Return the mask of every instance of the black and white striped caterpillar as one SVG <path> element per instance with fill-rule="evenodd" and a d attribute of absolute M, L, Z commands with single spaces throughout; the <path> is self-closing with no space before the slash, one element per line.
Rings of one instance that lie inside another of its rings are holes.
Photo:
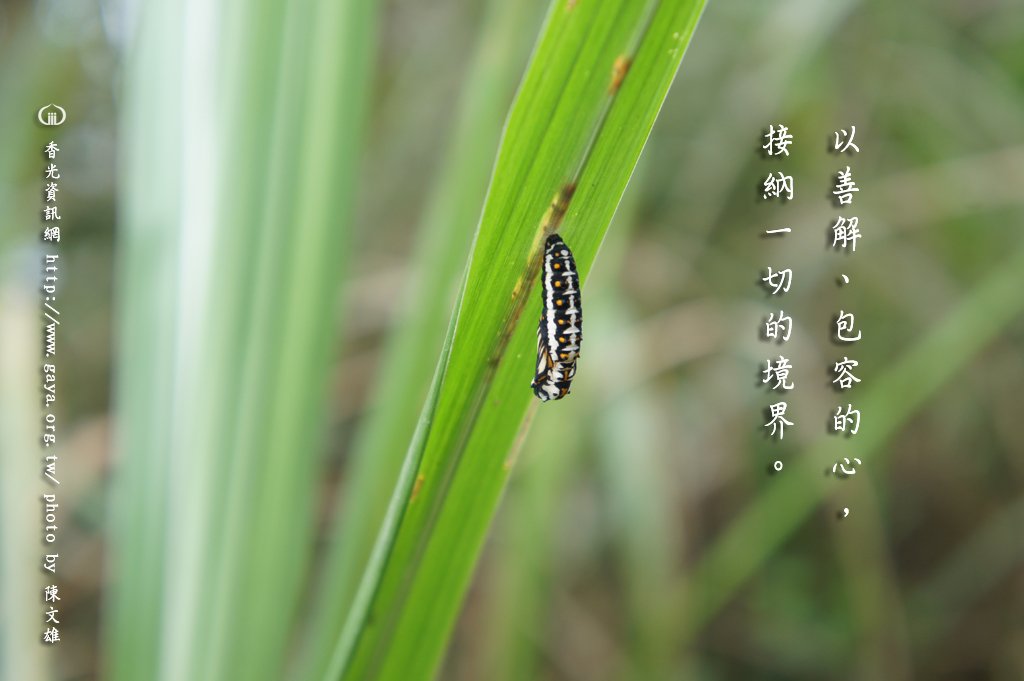
<path fill-rule="evenodd" d="M 582 318 L 579 277 L 572 253 L 563 240 L 555 233 L 546 239 L 542 275 L 542 312 L 538 329 L 538 349 L 536 374 L 531 385 L 536 396 L 543 401 L 560 399 L 569 393 L 570 384 L 576 372 L 576 361 L 579 355 L 582 333 Z"/>

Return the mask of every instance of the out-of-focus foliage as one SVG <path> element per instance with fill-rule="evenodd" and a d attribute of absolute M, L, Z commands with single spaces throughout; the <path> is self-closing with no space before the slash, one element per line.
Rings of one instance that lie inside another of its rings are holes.
<path fill-rule="evenodd" d="M 117 384 L 118 445 L 111 503 L 112 585 L 108 593 L 107 665 L 111 679 L 279 679 L 284 673 L 291 634 L 300 616 L 299 600 L 310 569 L 314 537 L 314 496 L 320 467 L 328 376 L 338 323 L 335 313 L 348 254 L 372 64 L 376 3 L 360 0 L 333 3 L 221 1 L 200 4 L 146 1 L 125 53 L 119 277 Z"/>
<path fill-rule="evenodd" d="M 1024 373 L 1020 262 L 1024 160 L 1024 18 L 1012 1 L 710 2 L 586 288 L 587 333 L 573 394 L 554 409 L 542 404 L 524 445 L 440 676 L 446 679 L 805 679 L 1018 678 L 1023 664 L 1019 622 L 1024 444 L 1018 404 Z M 0 235 L 0 367 L 3 571 L 3 674 L 19 679 L 84 677 L 112 663 L 98 654 L 106 562 L 115 537 L 102 519 L 110 488 L 110 368 L 133 352 L 144 361 L 153 351 L 111 344 L 112 303 L 130 294 L 132 282 L 111 283 L 114 256 L 128 244 L 114 228 L 114 150 L 128 139 L 117 111 L 130 64 L 121 64 L 141 4 L 8 2 L 0 10 L 0 193 L 4 214 Z M 482 8 L 468 3 L 398 1 L 381 5 L 368 124 L 362 137 L 351 244 L 357 255 L 344 276 L 342 306 L 320 311 L 343 330 L 330 380 L 323 480 L 302 503 L 318 503 L 320 526 L 296 528 L 327 538 L 328 512 L 355 465 L 353 454 L 410 273 L 417 236 L 447 146 L 481 36 Z M 60 404 L 65 465 L 62 604 L 68 635 L 56 651 L 19 644 L 37 629 L 33 600 L 6 598 L 39 587 L 33 564 L 39 492 L 35 475 L 34 367 L 35 337 L 41 132 L 31 117 L 52 91 L 73 104 L 76 124 L 66 129 L 65 238 L 60 246 L 68 283 L 62 310 L 68 350 Z M 827 249 L 827 230 L 839 211 L 827 199 L 834 172 L 849 164 L 861 189 L 852 207 L 864 234 L 854 255 Z M 761 386 L 759 368 L 781 351 L 795 364 L 784 443 L 764 439 L 762 409 L 776 399 Z M 758 341 L 758 325 L 781 306 L 797 322 L 792 341 L 781 348 Z M 773 169 L 794 175 L 797 197 L 785 206 L 760 202 L 759 183 Z M 760 155 L 761 133 L 771 123 L 788 125 L 796 138 L 789 157 L 772 161 Z M 865 339 L 850 348 L 829 343 L 828 324 L 840 309 L 855 312 Z M 844 395 L 831 391 L 829 365 L 845 354 L 860 361 L 862 383 Z M 846 440 L 827 433 L 838 404 L 864 409 L 860 434 Z M 757 284 L 766 267 L 794 269 L 792 292 L 774 300 Z M 855 124 L 861 153 L 846 158 L 826 153 L 831 132 Z M 822 473 L 844 455 L 864 460 L 856 476 L 841 482 Z M 303 72 L 270 54 L 264 74 L 276 81 Z M 245 355 L 261 341 L 240 333 L 231 346 Z M 792 226 L 784 239 L 759 238 L 762 229 Z M 254 586 L 274 594 L 282 583 L 269 577 Z M 264 644 L 249 637 L 236 643 L 252 651 Z M 124 513 L 147 514 L 149 498 Z M 777 476 L 766 472 L 775 459 L 786 464 Z"/>

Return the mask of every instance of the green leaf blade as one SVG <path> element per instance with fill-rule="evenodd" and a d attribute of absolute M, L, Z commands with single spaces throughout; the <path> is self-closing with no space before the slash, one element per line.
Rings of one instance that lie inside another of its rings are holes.
<path fill-rule="evenodd" d="M 551 9 L 542 38 L 510 116 L 474 248 L 432 427 L 428 433 L 417 478 L 395 537 L 379 537 L 391 547 L 380 574 L 368 576 L 377 585 L 367 611 L 349 615 L 364 623 L 341 677 L 347 679 L 428 679 L 435 671 L 512 464 L 510 456 L 533 396 L 529 388 L 534 363 L 536 318 L 532 290 L 550 204 L 569 183 L 580 185 L 565 217 L 563 234 L 575 252 L 582 274 L 588 272 L 676 71 L 704 3 L 676 0 L 652 3 L 558 3 Z M 633 64 L 617 94 L 610 85 L 617 58 L 633 55 Z"/>

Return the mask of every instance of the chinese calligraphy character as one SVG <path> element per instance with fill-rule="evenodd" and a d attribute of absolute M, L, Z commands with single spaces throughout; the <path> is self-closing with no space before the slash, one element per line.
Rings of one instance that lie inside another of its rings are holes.
<path fill-rule="evenodd" d="M 772 156 L 789 155 L 788 148 L 794 138 L 788 131 L 788 127 L 780 124 L 777 131 L 774 125 L 770 126 L 768 132 L 764 135 L 766 142 L 761 148 L 767 150 L 767 155 Z"/>
<path fill-rule="evenodd" d="M 847 432 L 851 435 L 857 434 L 859 427 L 861 414 L 860 410 L 852 409 L 852 405 L 848 404 L 844 413 L 841 405 L 837 407 L 837 411 L 834 417 L 834 430 L 837 432 Z M 847 431 L 847 425 L 851 425 L 851 429 Z"/>
<path fill-rule="evenodd" d="M 858 362 L 845 357 L 842 361 L 835 363 L 833 371 L 836 377 L 831 383 L 838 384 L 840 390 L 846 390 L 852 387 L 853 383 L 859 383 L 861 380 L 852 373 L 852 369 L 858 366 Z"/>
<path fill-rule="evenodd" d="M 792 329 L 792 318 L 786 315 L 780 310 L 778 319 L 775 319 L 774 313 L 771 313 L 765 324 L 765 339 L 778 339 L 781 343 L 789 340 Z"/>
<path fill-rule="evenodd" d="M 784 175 L 780 170 L 776 175 L 769 173 L 763 183 L 763 199 L 774 198 L 781 198 L 792 199 L 794 191 L 793 188 L 793 176 Z"/>
<path fill-rule="evenodd" d="M 50 141 L 44 149 L 45 153 L 47 154 L 47 158 L 51 159 L 55 159 L 56 153 L 60 150 L 54 142 Z"/>
<path fill-rule="evenodd" d="M 46 624 L 51 622 L 57 624 L 61 623 L 56 619 L 56 615 L 58 610 L 52 607 L 46 611 L 47 620 L 46 618 Z"/>
<path fill-rule="evenodd" d="M 843 129 L 834 133 L 835 139 L 833 149 L 838 153 L 844 153 L 850 150 L 859 153 L 860 149 L 853 141 L 855 136 L 856 126 L 851 126 L 850 131 Z"/>
<path fill-rule="evenodd" d="M 767 275 L 760 280 L 765 283 L 765 288 L 773 288 L 772 295 L 779 294 L 780 291 L 784 293 L 789 291 L 792 280 L 792 269 L 784 269 L 774 273 L 770 265 L 767 269 Z"/>
<path fill-rule="evenodd" d="M 852 203 L 853 193 L 859 190 L 852 178 L 851 168 L 848 165 L 845 170 L 837 172 L 837 179 L 835 187 L 832 193 L 836 196 L 840 205 L 847 205 Z"/>
<path fill-rule="evenodd" d="M 60 228 L 55 226 L 44 227 L 43 238 L 45 241 L 49 241 L 60 242 Z"/>
<path fill-rule="evenodd" d="M 52 182 L 45 185 L 45 189 L 46 199 L 47 202 L 54 202 L 58 188 L 57 184 Z"/>
<path fill-rule="evenodd" d="M 773 365 L 773 361 L 769 358 L 767 360 L 767 368 L 761 372 L 765 375 L 762 383 L 766 384 L 773 380 L 775 381 L 772 390 L 789 390 L 793 389 L 794 385 L 788 381 L 789 371 L 793 368 L 789 360 L 780 354 L 778 362 Z"/>
<path fill-rule="evenodd" d="M 44 219 L 48 221 L 59 220 L 62 219 L 57 212 L 57 206 L 45 206 L 44 209 Z"/>
<path fill-rule="evenodd" d="M 852 252 L 856 252 L 856 242 L 860 238 L 861 234 L 858 227 L 859 219 L 856 217 L 844 218 L 840 216 L 832 226 L 833 236 L 833 241 L 832 246 L 847 250 Z"/>
<path fill-rule="evenodd" d="M 51 163 L 47 167 L 45 171 L 45 179 L 60 179 L 59 171 L 56 165 Z"/>
<path fill-rule="evenodd" d="M 843 462 L 834 464 L 832 471 L 838 477 L 851 476 L 855 474 L 856 470 L 849 459 L 844 457 Z M 863 462 L 858 458 L 853 459 L 859 466 Z M 840 476 L 837 472 L 837 468 L 843 474 Z M 852 466 L 849 470 L 845 466 Z"/>
<path fill-rule="evenodd" d="M 844 313 L 841 309 L 836 319 L 836 340 L 843 342 L 854 342 L 861 339 L 861 332 L 857 331 L 856 336 L 847 336 L 846 333 L 854 330 L 855 319 L 853 313 Z"/>
<path fill-rule="evenodd" d="M 769 405 L 771 420 L 763 426 L 767 427 L 771 426 L 771 436 L 777 436 L 780 440 L 784 438 L 784 429 L 786 425 L 791 426 L 795 424 L 783 418 L 787 408 L 787 403 L 783 401 Z"/>
<path fill-rule="evenodd" d="M 58 587 L 55 585 L 49 585 L 44 588 L 44 600 L 47 602 L 53 602 L 59 600 L 61 600 L 58 595 Z"/>
<path fill-rule="evenodd" d="M 60 641 L 59 632 L 55 627 L 50 627 L 44 631 L 43 638 L 43 643 L 55 643 Z"/>

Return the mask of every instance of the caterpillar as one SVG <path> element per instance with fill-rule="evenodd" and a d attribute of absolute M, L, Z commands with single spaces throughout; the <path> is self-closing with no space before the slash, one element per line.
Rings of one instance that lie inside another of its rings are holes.
<path fill-rule="evenodd" d="M 542 311 L 537 333 L 538 343 L 536 374 L 531 384 L 534 394 L 543 401 L 560 399 L 569 393 L 570 384 L 576 372 L 576 362 L 579 355 L 582 338 L 582 317 L 579 278 L 574 258 L 569 248 L 558 235 L 552 234 L 546 239 L 542 272 Z"/>

